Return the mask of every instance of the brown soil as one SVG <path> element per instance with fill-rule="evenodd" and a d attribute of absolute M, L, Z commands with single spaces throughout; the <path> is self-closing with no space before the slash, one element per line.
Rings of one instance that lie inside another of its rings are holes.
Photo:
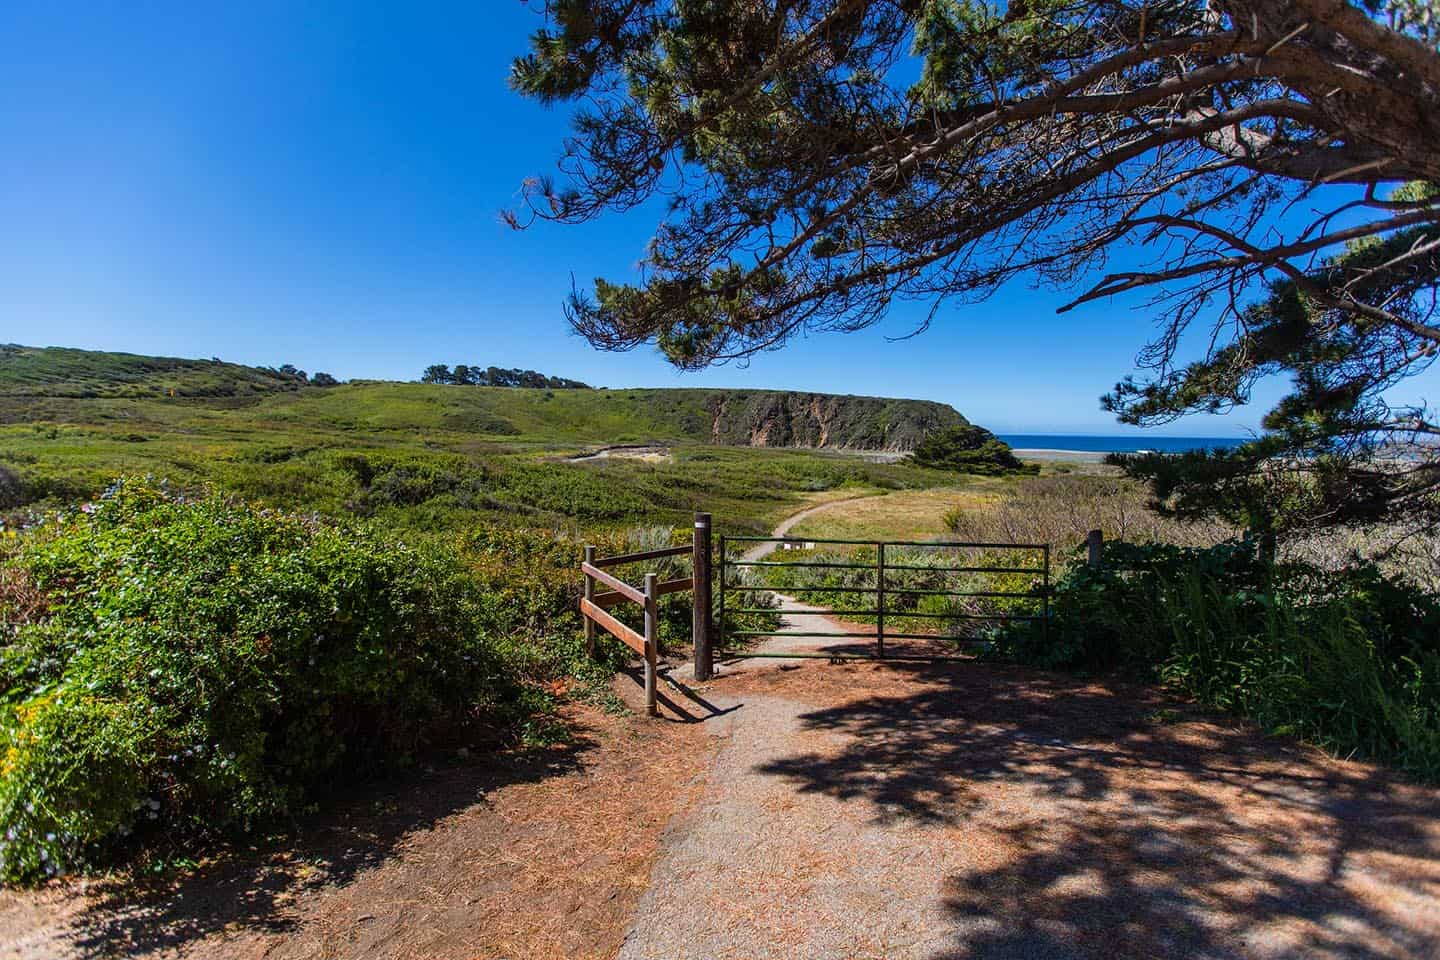
<path fill-rule="evenodd" d="M 401 789 L 371 795 L 342 814 L 309 826 L 298 845 L 217 859 L 178 882 L 145 886 L 118 882 L 60 885 L 32 892 L 0 892 L 0 958 L 33 960 L 108 956 L 214 958 L 613 958 L 651 873 L 664 827 L 695 796 L 714 744 L 689 725 L 614 717 L 586 707 L 569 712 L 575 739 L 567 746 L 484 762 L 460 760 Z"/>
<path fill-rule="evenodd" d="M 1343 761 L 1178 702 L 1151 688 L 967 663 L 936 666 L 809 662 L 727 673 L 704 688 L 661 687 L 664 720 L 575 711 L 576 740 L 567 747 L 485 763 L 457 762 L 401 790 L 371 796 L 285 849 L 225 858 L 165 887 L 73 886 L 0 896 L 0 957 L 390 958 L 615 957 L 655 960 L 787 957 L 941 960 L 1036 957 L 1426 958 L 1440 955 L 1440 795 L 1368 764 Z"/>
<path fill-rule="evenodd" d="M 960 958 L 1430 958 L 1440 953 L 1440 790 L 1412 784 L 1371 765 L 1333 760 L 1316 751 L 1177 702 L 1155 689 L 969 663 L 939 665 L 811 664 L 731 672 L 706 688 L 707 701 L 728 712 L 711 724 L 723 741 L 704 795 L 667 834 L 665 850 L 620 956 L 623 960 L 757 958 L 956 960 Z"/>

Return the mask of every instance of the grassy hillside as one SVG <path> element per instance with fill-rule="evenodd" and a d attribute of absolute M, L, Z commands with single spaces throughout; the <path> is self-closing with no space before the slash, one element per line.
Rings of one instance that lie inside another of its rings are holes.
<path fill-rule="evenodd" d="M 777 391 L 710 389 L 547 390 L 360 381 L 343 388 L 305 390 L 303 381 L 270 370 L 210 360 L 189 360 L 67 349 L 0 345 L 0 422 L 68 422 L 123 421 L 173 424 L 173 411 L 129 405 L 74 404 L 73 400 L 201 400 L 268 401 L 263 416 L 280 422 L 369 430 L 445 430 L 491 437 L 590 443 L 622 443 L 642 440 L 687 441 L 725 445 L 905 451 L 930 430 L 967 422 L 948 405 L 927 401 Z"/>
<path fill-rule="evenodd" d="M 0 357 L 0 508 L 15 518 L 27 510 L 93 497 L 119 474 L 151 474 L 181 485 L 211 485 L 261 502 L 337 515 L 372 516 L 404 528 L 451 529 L 479 518 L 520 525 L 615 525 L 682 520 L 693 509 L 709 509 L 753 530 L 788 512 L 804 498 L 835 489 L 889 489 L 951 485 L 953 475 L 824 452 L 733 447 L 750 441 L 778 446 L 823 442 L 830 446 L 892 448 L 933 422 L 963 419 L 944 404 L 767 392 L 669 389 L 555 390 L 360 382 L 325 388 L 309 387 L 267 371 L 227 364 L 57 350 L 10 349 Z M 669 460 L 570 462 L 569 458 L 605 444 L 664 443 Z"/>
<path fill-rule="evenodd" d="M 72 398 L 119 397 L 223 397 L 250 396 L 297 389 L 299 382 L 275 371 L 212 360 L 192 360 L 59 348 L 37 348 L 8 344 L 0 346 L 0 397 L 15 398 L 65 397 Z"/>

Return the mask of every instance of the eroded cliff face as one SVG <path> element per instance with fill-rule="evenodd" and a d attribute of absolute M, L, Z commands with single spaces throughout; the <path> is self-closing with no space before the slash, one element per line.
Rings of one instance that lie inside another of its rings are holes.
<path fill-rule="evenodd" d="M 925 401 L 778 391 L 721 391 L 710 398 L 708 405 L 712 420 L 711 442 L 716 444 L 765 447 L 816 448 L 909 452 L 929 430 L 968 422 L 949 405 Z"/>

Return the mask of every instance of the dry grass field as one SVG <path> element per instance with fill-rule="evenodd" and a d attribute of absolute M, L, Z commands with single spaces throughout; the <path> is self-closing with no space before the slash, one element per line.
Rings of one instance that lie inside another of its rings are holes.
<path fill-rule="evenodd" d="M 864 499 L 850 500 L 807 517 L 790 531 L 790 536 L 835 539 L 874 540 L 920 540 L 942 538 L 951 534 L 944 522 L 947 513 L 956 510 L 983 509 L 1002 496 L 1004 481 L 976 477 L 954 488 L 899 491 Z"/>

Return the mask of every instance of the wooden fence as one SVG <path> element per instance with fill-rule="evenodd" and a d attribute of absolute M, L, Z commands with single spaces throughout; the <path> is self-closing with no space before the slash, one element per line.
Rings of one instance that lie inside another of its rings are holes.
<path fill-rule="evenodd" d="M 659 650 L 658 597 L 686 590 L 693 591 L 692 637 L 694 649 L 694 672 L 697 680 L 709 680 L 713 670 L 713 651 L 711 641 L 711 516 L 707 513 L 696 513 L 691 544 L 597 559 L 594 546 L 586 545 L 581 570 L 584 576 L 584 593 L 580 603 L 588 652 L 593 654 L 596 626 L 600 627 L 640 655 L 644 662 L 644 682 L 647 710 L 652 716 L 657 713 L 656 669 Z M 643 585 L 637 587 L 608 572 L 608 568 L 685 555 L 692 556 L 691 576 L 661 581 L 654 572 L 643 574 Z M 643 631 L 637 631 L 623 623 L 609 612 L 611 608 L 628 601 L 643 607 Z M 602 592 L 596 592 L 597 584 L 606 589 Z"/>

